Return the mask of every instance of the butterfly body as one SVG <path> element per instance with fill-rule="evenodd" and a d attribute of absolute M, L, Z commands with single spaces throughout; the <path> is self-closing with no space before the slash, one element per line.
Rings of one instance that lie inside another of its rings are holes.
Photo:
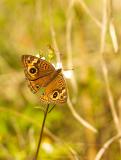
<path fill-rule="evenodd" d="M 44 92 L 41 94 L 40 95 L 40 100 L 45 103 L 49 103 L 60 104 L 65 103 L 67 100 L 67 93 L 66 84 L 63 76 L 62 73 L 61 69 L 56 70 L 53 65 L 45 60 L 42 59 L 31 55 L 23 55 L 22 57 L 22 61 L 24 68 L 25 75 L 28 83 L 29 88 L 30 88 L 33 93 L 39 93 L 39 91 L 43 88 L 44 88 Z"/>

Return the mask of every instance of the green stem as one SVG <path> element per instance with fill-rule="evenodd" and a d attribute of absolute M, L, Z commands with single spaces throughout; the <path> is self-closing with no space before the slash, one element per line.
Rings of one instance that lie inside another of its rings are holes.
<path fill-rule="evenodd" d="M 43 131 L 45 123 L 45 122 L 47 115 L 49 107 L 49 104 L 48 104 L 44 113 L 44 117 L 41 130 L 40 133 L 39 141 L 38 144 L 35 156 L 33 160 L 37 160 L 39 153 L 39 151 L 42 139 Z"/>

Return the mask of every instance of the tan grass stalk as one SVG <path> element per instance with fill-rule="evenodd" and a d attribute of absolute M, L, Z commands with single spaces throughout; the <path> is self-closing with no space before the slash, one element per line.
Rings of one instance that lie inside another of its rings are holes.
<path fill-rule="evenodd" d="M 121 138 L 121 135 L 117 135 L 115 136 L 114 136 L 108 140 L 108 141 L 104 143 L 103 147 L 99 150 L 95 158 L 95 160 L 101 160 L 102 157 L 112 143 L 120 138 Z"/>
<path fill-rule="evenodd" d="M 95 133 L 97 132 L 97 130 L 85 120 L 76 112 L 73 106 L 71 100 L 70 102 L 70 97 L 67 103 L 69 108 L 71 112 L 74 117 L 80 124 L 89 129 Z M 53 25 L 53 23 L 51 23 L 51 32 L 52 40 L 54 47 L 54 49 L 55 47 L 58 52 L 59 53 L 60 53 L 59 50 L 58 45 L 56 40 L 55 31 Z M 62 60 L 60 59 L 62 58 L 58 57 L 59 60 Z M 57 56 L 60 56 L 60 54 L 57 54 Z"/>
<path fill-rule="evenodd" d="M 97 132 L 96 128 L 95 128 L 85 120 L 79 115 L 78 114 L 74 108 L 70 99 L 69 97 L 68 99 L 68 103 L 67 101 L 68 105 L 68 106 L 71 112 L 75 119 L 79 122 L 85 127 L 90 130 L 96 133 L 97 133 Z"/>
<path fill-rule="evenodd" d="M 103 75 L 106 88 L 108 98 L 109 102 L 112 115 L 115 126 L 118 133 L 119 134 L 121 134 L 121 132 L 118 116 L 116 111 L 116 107 L 115 105 L 113 96 L 110 86 L 108 73 L 108 69 L 105 62 L 104 57 L 105 48 L 106 42 L 106 36 L 108 25 L 108 9 L 107 11 L 108 5 L 108 0 L 103 0 L 103 4 L 102 9 L 103 7 L 102 23 L 101 39 L 100 49 L 101 59 L 101 63 L 102 71 Z M 121 143 L 120 141 L 120 145 L 121 147 Z"/>
<path fill-rule="evenodd" d="M 115 27 L 113 21 L 113 9 L 112 5 L 113 7 L 112 0 L 109 0 L 108 4 L 109 6 L 109 19 L 110 17 L 109 24 L 109 33 L 112 41 L 113 49 L 114 47 L 114 52 L 118 52 L 119 48 L 117 37 Z M 101 29 L 101 23 L 92 13 L 84 1 L 85 0 L 74 0 L 78 2 L 79 2 L 82 7 L 83 8 L 85 13 L 94 21 L 97 26 Z"/>
<path fill-rule="evenodd" d="M 76 1 L 81 5 L 85 12 L 95 23 L 100 29 L 101 27 L 101 23 L 92 13 L 84 1 L 85 0 L 74 0 Z"/>
<path fill-rule="evenodd" d="M 72 68 L 73 64 L 72 59 L 73 54 L 72 56 L 72 44 L 71 40 L 72 40 L 71 36 L 72 32 L 72 26 L 73 12 L 74 0 L 72 0 L 69 2 L 69 6 L 67 12 L 67 16 L 66 31 L 66 42 L 67 56 L 67 63 L 68 69 Z M 75 97 L 76 97 L 78 90 L 76 81 L 75 76 L 73 70 L 72 73 L 73 73 L 71 78 L 70 81 L 71 79 L 70 83 L 71 82 Z"/>

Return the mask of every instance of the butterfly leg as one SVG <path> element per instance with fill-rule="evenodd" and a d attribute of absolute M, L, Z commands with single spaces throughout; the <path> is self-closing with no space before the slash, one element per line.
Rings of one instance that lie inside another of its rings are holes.
<path fill-rule="evenodd" d="M 47 112 L 49 113 L 53 110 L 56 105 L 55 103 L 50 110 Z"/>

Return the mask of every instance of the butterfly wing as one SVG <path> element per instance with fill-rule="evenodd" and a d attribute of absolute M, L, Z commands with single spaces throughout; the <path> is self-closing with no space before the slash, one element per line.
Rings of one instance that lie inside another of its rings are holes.
<path fill-rule="evenodd" d="M 66 103 L 67 99 L 67 93 L 66 84 L 63 76 L 62 73 L 59 73 L 45 88 L 45 89 L 44 93 L 40 95 L 40 100 L 45 103 L 50 103 L 59 104 Z"/>
<path fill-rule="evenodd" d="M 54 77 L 54 73 L 50 73 L 52 74 L 48 74 L 48 75 L 37 79 L 33 81 L 34 80 L 29 80 L 27 79 L 28 86 L 33 93 L 37 93 L 41 88 L 45 88 L 48 84 L 48 83 L 52 82 L 51 81 Z"/>
<path fill-rule="evenodd" d="M 55 69 L 51 63 L 47 62 L 47 61 L 37 57 L 30 55 L 23 55 L 22 57 L 22 61 L 25 71 L 24 69 L 25 73 L 25 74 L 28 80 L 29 79 L 30 81 L 37 80 L 39 78 L 41 78 L 49 75 L 54 72 L 55 72 Z"/>
<path fill-rule="evenodd" d="M 61 72 L 61 69 L 55 70 L 55 69 L 52 64 L 51 64 L 45 60 L 42 59 L 34 56 L 28 55 L 23 55 L 22 57 L 22 61 L 24 68 L 26 79 L 27 79 L 29 88 L 30 88 L 33 93 L 37 93 L 39 94 L 39 90 L 41 91 L 42 88 L 44 88 L 44 92 L 39 95 L 41 101 L 47 103 L 52 103 L 57 104 L 55 103 L 61 104 L 66 102 L 67 100 L 67 94 L 66 85 L 65 81 Z"/>

